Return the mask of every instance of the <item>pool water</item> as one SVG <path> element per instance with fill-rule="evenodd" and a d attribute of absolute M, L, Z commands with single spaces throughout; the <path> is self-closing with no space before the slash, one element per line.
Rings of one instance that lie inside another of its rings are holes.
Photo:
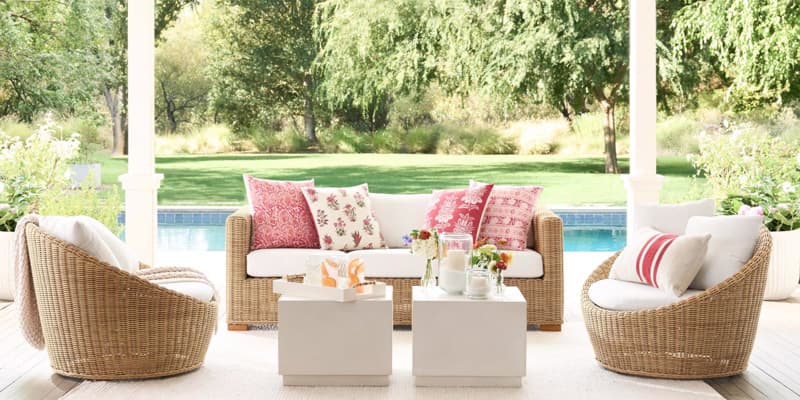
<path fill-rule="evenodd" d="M 163 225 L 159 225 L 157 242 L 159 251 L 225 251 L 225 227 L 217 225 Z M 624 247 L 626 238 L 626 231 L 624 227 L 564 227 L 564 243 L 565 251 L 584 252 L 609 252 L 616 251 Z"/>

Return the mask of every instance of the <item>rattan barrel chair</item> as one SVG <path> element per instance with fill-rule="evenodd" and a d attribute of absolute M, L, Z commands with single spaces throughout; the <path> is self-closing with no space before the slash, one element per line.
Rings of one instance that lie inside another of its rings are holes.
<path fill-rule="evenodd" d="M 598 362 L 607 369 L 625 374 L 672 379 L 703 379 L 730 376 L 742 373 L 747 367 L 757 328 L 766 280 L 771 247 L 771 235 L 762 227 L 752 258 L 735 274 L 715 286 L 696 295 L 666 306 L 654 309 L 635 311 L 613 311 L 598 307 L 588 297 L 588 289 L 594 282 L 608 278 L 610 269 L 619 252 L 607 260 L 594 271 L 585 282 L 581 295 L 584 320 Z"/>
<path fill-rule="evenodd" d="M 199 368 L 202 364 L 217 322 L 217 299 L 206 302 L 166 289 L 98 260 L 76 247 L 47 234 L 32 223 L 25 226 L 34 288 L 45 344 L 53 370 L 60 375 L 78 378 L 104 380 L 152 378 L 179 374 Z"/>

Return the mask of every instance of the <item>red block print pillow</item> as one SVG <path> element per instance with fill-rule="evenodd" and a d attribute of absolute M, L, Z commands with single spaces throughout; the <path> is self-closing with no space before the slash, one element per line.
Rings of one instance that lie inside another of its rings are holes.
<path fill-rule="evenodd" d="M 707 251 L 710 234 L 682 235 L 661 232 L 648 227 L 637 230 L 629 239 L 628 243 L 613 264 L 609 273 L 609 278 L 646 284 L 660 289 L 677 297 L 685 292 L 702 267 Z"/>
<path fill-rule="evenodd" d="M 476 183 L 475 187 L 464 189 L 440 190 L 433 191 L 433 195 L 426 214 L 426 228 L 435 228 L 441 233 L 466 233 L 472 235 L 473 240 L 477 240 L 481 222 L 487 205 L 488 199 L 492 191 L 493 185 Z"/>
<path fill-rule="evenodd" d="M 379 248 L 384 247 L 384 242 L 377 219 L 372 208 L 367 183 L 358 186 L 346 188 L 302 188 L 302 192 L 306 202 L 312 214 L 321 248 L 327 250 L 350 250 Z"/>
<path fill-rule="evenodd" d="M 245 174 L 244 179 L 247 196 L 253 216 L 253 233 L 251 245 L 251 250 L 270 248 L 320 248 L 315 225 L 310 211 L 301 191 L 301 187 L 314 187 L 314 180 L 296 182 L 288 181 L 276 181 L 256 178 Z"/>
<path fill-rule="evenodd" d="M 498 248 L 506 250 L 524 250 L 527 244 L 528 233 L 535 211 L 536 204 L 543 189 L 541 186 L 494 186 L 491 192 L 481 225 L 478 238 L 488 238 L 498 245 Z M 470 180 L 470 187 L 475 187 L 486 184 Z"/>

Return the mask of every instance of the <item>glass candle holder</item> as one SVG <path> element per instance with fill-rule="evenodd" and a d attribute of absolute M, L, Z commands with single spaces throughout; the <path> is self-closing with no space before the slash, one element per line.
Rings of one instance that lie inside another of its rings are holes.
<path fill-rule="evenodd" d="M 472 245 L 472 236 L 467 234 L 447 233 L 440 234 L 440 246 L 441 252 L 440 256 L 439 285 L 443 290 L 450 294 L 461 294 L 465 289 L 466 281 L 465 277 L 466 269 L 470 266 L 470 261 Z"/>
<path fill-rule="evenodd" d="M 473 299 L 487 299 L 491 289 L 490 280 L 491 278 L 488 270 L 481 268 L 471 268 L 466 271 L 466 286 L 465 293 L 468 298 Z"/>

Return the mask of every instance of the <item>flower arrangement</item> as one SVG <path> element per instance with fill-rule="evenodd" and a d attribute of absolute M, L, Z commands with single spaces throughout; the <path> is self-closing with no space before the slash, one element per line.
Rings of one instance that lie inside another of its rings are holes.
<path fill-rule="evenodd" d="M 439 236 L 437 230 L 435 228 L 428 230 L 413 230 L 407 235 L 402 236 L 404 243 L 411 246 L 411 253 L 421 255 L 426 258 L 426 269 L 421 281 L 421 286 L 427 288 L 435 286 L 435 279 L 433 275 L 431 260 L 439 258 Z"/>
<path fill-rule="evenodd" d="M 691 160 L 700 174 L 706 177 L 706 182 L 720 205 L 720 213 L 730 215 L 756 215 L 763 216 L 765 226 L 772 232 L 786 231 L 800 229 L 800 149 L 800 145 L 756 130 L 735 128 L 729 134 L 711 135 L 704 137 L 700 144 L 700 154 L 692 156 Z"/>
<path fill-rule="evenodd" d="M 513 257 L 511 253 L 498 251 L 498 247 L 494 244 L 490 243 L 488 238 L 483 238 L 475 243 L 471 259 L 471 263 L 474 267 L 488 269 L 492 274 L 495 280 L 497 292 L 502 292 L 503 282 L 502 272 L 506 270 L 512 261 Z M 499 244 L 504 244 L 501 240 Z"/>
<path fill-rule="evenodd" d="M 724 214 L 735 215 L 755 215 L 764 217 L 764 225 L 772 232 L 788 231 L 800 229 L 800 197 L 797 185 L 787 181 L 779 184 L 767 178 L 752 184 L 745 184 L 742 189 L 743 194 L 730 194 L 721 202 L 721 209 Z"/>

